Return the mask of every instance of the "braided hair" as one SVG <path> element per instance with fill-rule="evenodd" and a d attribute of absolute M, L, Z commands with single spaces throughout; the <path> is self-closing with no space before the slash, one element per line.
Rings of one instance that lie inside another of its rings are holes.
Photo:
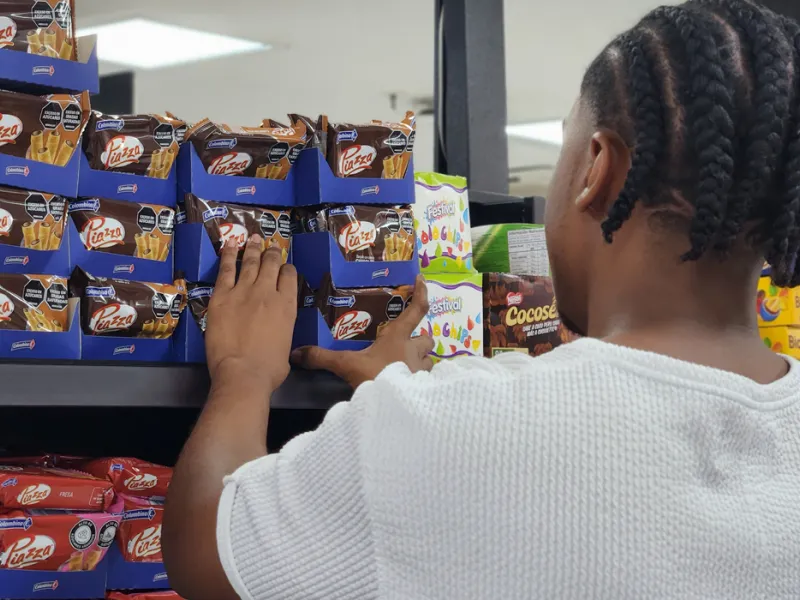
<path fill-rule="evenodd" d="M 632 162 L 625 184 L 602 224 L 603 237 L 610 243 L 638 203 L 674 217 L 673 207 L 690 205 L 692 209 L 687 226 L 688 248 L 681 259 L 692 262 L 712 252 L 725 256 L 742 235 L 764 253 L 776 285 L 800 286 L 800 46 L 800 25 L 748 0 L 690 0 L 682 6 L 657 8 L 632 29 L 615 39 L 589 67 L 582 83 L 582 97 L 590 102 L 599 126 L 616 130 L 632 150 Z"/>

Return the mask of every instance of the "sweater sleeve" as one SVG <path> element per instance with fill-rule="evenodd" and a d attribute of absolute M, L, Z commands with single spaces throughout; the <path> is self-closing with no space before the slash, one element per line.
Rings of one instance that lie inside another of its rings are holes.
<path fill-rule="evenodd" d="M 220 560 L 235 591 L 245 600 L 293 600 L 377 598 L 378 585 L 372 527 L 365 494 L 360 447 L 366 403 L 354 400 L 333 407 L 317 430 L 297 437 L 287 444 L 281 452 L 247 463 L 226 479 L 217 518 L 217 538 Z"/>

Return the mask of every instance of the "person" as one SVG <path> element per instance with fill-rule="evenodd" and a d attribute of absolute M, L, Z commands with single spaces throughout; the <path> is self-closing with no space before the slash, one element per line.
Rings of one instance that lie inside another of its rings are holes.
<path fill-rule="evenodd" d="M 295 273 L 270 251 L 257 263 L 258 241 L 246 249 L 238 282 L 234 282 L 234 250 L 226 249 L 208 320 L 207 347 L 212 386 L 208 402 L 176 466 L 165 512 L 163 550 L 170 581 L 188 599 L 343 599 L 798 598 L 800 589 L 800 363 L 769 351 L 758 338 L 755 309 L 756 284 L 766 257 L 777 285 L 800 284 L 800 26 L 746 0 L 698 0 L 658 9 L 610 43 L 590 66 L 564 128 L 564 141 L 546 207 L 546 230 L 555 289 L 564 322 L 587 336 L 535 359 L 516 353 L 443 362 L 427 372 L 429 340 L 408 338 L 426 308 L 422 283 L 409 310 L 369 349 L 357 354 L 305 349 L 296 360 L 340 374 L 356 388 L 351 402 L 334 406 L 318 429 L 295 438 L 279 453 L 267 455 L 265 442 L 270 393 L 287 377 L 295 302 Z"/>

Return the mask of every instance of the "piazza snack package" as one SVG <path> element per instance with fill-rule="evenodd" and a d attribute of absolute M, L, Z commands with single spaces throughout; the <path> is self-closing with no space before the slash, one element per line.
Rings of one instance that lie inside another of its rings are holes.
<path fill-rule="evenodd" d="M 0 569 L 18 569 L 67 572 L 94 570 L 104 557 L 116 537 L 121 519 L 122 502 L 116 502 L 109 512 L 98 512 L 82 513 L 33 509 L 27 510 L 16 510 L 0 513 Z"/>
<path fill-rule="evenodd" d="M 326 275 L 317 293 L 316 301 L 326 323 L 330 327 L 333 340 L 374 341 L 387 324 L 398 317 L 411 302 L 413 286 L 409 285 L 392 288 L 388 287 L 339 289 L 333 286 L 330 275 Z"/>
<path fill-rule="evenodd" d="M 212 175 L 240 176 L 278 180 L 285 180 L 291 167 L 307 144 L 307 132 L 303 121 L 298 121 L 288 128 L 275 123 L 276 127 L 232 127 L 203 119 L 187 130 L 185 140 L 191 143 L 207 172 Z"/>
<path fill-rule="evenodd" d="M 0 49 L 7 49 L 25 52 L 36 55 L 77 61 L 74 16 L 74 0 L 0 0 Z"/>
<path fill-rule="evenodd" d="M 415 204 L 412 206 L 417 239 L 416 251 L 423 273 L 476 273 L 472 259 L 472 245 L 468 198 L 467 193 L 467 182 L 465 178 L 433 173 L 415 173 Z"/>
<path fill-rule="evenodd" d="M 62 332 L 68 329 L 68 297 L 67 278 L 47 275 L 29 275 L 0 273 L 0 330 L 47 332 Z"/>
<path fill-rule="evenodd" d="M 482 356 L 484 344 L 482 276 L 478 274 L 461 275 L 457 274 L 427 274 L 425 278 L 428 292 L 429 304 L 429 312 L 417 328 L 416 335 L 428 335 L 434 339 L 434 349 L 431 354 L 434 361 L 466 355 Z"/>
<path fill-rule="evenodd" d="M 164 591 L 141 591 L 131 592 L 109 591 L 106 596 L 106 600 L 185 600 L 175 592 L 171 590 L 166 590 Z"/>
<path fill-rule="evenodd" d="M 58 195 L 35 192 L 0 186 L 0 244 L 15 246 L 35 250 L 51 251 L 60 249 L 64 234 L 65 222 L 66 200 Z"/>
<path fill-rule="evenodd" d="M 308 232 L 327 231 L 331 234 L 347 262 L 405 261 L 412 260 L 414 256 L 415 236 L 411 206 L 387 206 L 347 205 L 325 208 L 315 213 L 298 211 L 304 216 L 298 217 L 300 225 Z"/>
<path fill-rule="evenodd" d="M 83 244 L 86 249 L 162 262 L 167 260 L 172 244 L 175 221 L 175 210 L 169 207 L 124 201 L 95 198 L 85 198 L 69 202 L 69 212 Z"/>
<path fill-rule="evenodd" d="M 64 166 L 69 162 L 79 143 L 90 113 L 88 95 L 85 91 L 82 95 L 55 94 L 38 96 L 0 90 L 0 154 L 12 156 L 60 166 Z"/>
<path fill-rule="evenodd" d="M 484 310 L 484 343 L 485 356 L 491 357 L 503 352 L 513 351 L 526 353 L 535 356 L 545 353 L 562 344 L 571 341 L 577 337 L 562 324 L 558 312 L 551 279 L 547 277 L 513 275 L 498 273 L 484 273 L 483 278 Z"/>
<path fill-rule="evenodd" d="M 95 477 L 112 482 L 115 492 L 129 496 L 154 497 L 165 497 L 171 480 L 173 469 L 168 467 L 129 457 L 113 457 L 84 461 L 77 467 Z"/>
<path fill-rule="evenodd" d="M 199 283 L 188 283 L 188 307 L 194 319 L 202 333 L 205 333 L 207 325 L 207 314 L 210 301 L 215 287 L 211 284 Z"/>
<path fill-rule="evenodd" d="M 315 148 L 319 149 L 324 158 L 327 154 L 328 119 L 327 115 L 321 115 L 315 120 L 303 115 L 297 114 L 289 114 L 288 117 L 292 123 L 301 122 L 305 125 L 307 134 L 307 143 L 306 148 Z"/>
<path fill-rule="evenodd" d="M 106 115 L 94 110 L 89 120 L 83 140 L 84 151 L 92 169 L 128 173 L 160 179 L 168 179 L 187 127 L 185 122 L 170 115 L 145 114 L 137 115 Z"/>
<path fill-rule="evenodd" d="M 316 292 L 312 289 L 303 275 L 298 273 L 297 278 L 297 297 L 298 301 L 297 308 L 310 308 L 315 306 L 316 302 Z"/>
<path fill-rule="evenodd" d="M 78 471 L 49 467 L 2 465 L 0 469 L 0 509 L 26 509 L 30 508 L 62 510 L 103 511 L 110 507 L 114 499 L 114 492 L 110 483 L 104 479 L 99 479 Z"/>
<path fill-rule="evenodd" d="M 416 133 L 416 122 L 414 113 L 409 110 L 401 122 L 394 123 L 375 120 L 367 124 L 333 123 L 328 124 L 326 159 L 335 176 L 342 177 L 401 179 L 405 177 L 412 156 Z"/>
<path fill-rule="evenodd" d="M 250 236 L 256 234 L 262 237 L 262 252 L 271 247 L 276 246 L 281 250 L 283 261 L 287 260 L 290 247 L 291 233 L 291 214 L 290 209 L 268 208 L 251 205 L 238 205 L 204 200 L 188 192 L 184 198 L 184 208 L 187 223 L 202 223 L 218 255 L 229 239 L 234 239 L 239 249 L 239 259 Z"/>
<path fill-rule="evenodd" d="M 179 317 L 186 304 L 186 285 L 184 279 L 178 279 L 172 284 L 137 282 L 92 276 L 77 266 L 70 279 L 70 294 L 81 299 L 81 325 L 85 335 L 100 335 L 122 337 L 140 337 L 162 339 L 170 337 L 178 325 Z"/>
<path fill-rule="evenodd" d="M 132 562 L 162 562 L 161 536 L 164 506 L 161 500 L 150 499 L 124 495 L 120 496 L 124 506 L 118 538 L 118 545 L 125 561 Z"/>

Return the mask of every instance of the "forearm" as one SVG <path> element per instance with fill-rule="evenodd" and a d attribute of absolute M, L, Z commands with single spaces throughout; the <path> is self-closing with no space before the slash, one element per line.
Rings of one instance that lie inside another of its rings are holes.
<path fill-rule="evenodd" d="M 262 381 L 232 369 L 220 373 L 215 379 L 207 402 L 194 429 L 179 458 L 169 490 L 163 530 L 164 555 L 170 578 L 175 587 L 191 586 L 194 565 L 218 564 L 215 529 L 218 505 L 223 486 L 223 478 L 245 463 L 265 455 L 270 396 L 273 390 Z M 201 598 L 200 593 L 210 592 L 209 598 L 222 598 L 220 590 L 212 591 L 206 589 L 188 597 Z"/>

